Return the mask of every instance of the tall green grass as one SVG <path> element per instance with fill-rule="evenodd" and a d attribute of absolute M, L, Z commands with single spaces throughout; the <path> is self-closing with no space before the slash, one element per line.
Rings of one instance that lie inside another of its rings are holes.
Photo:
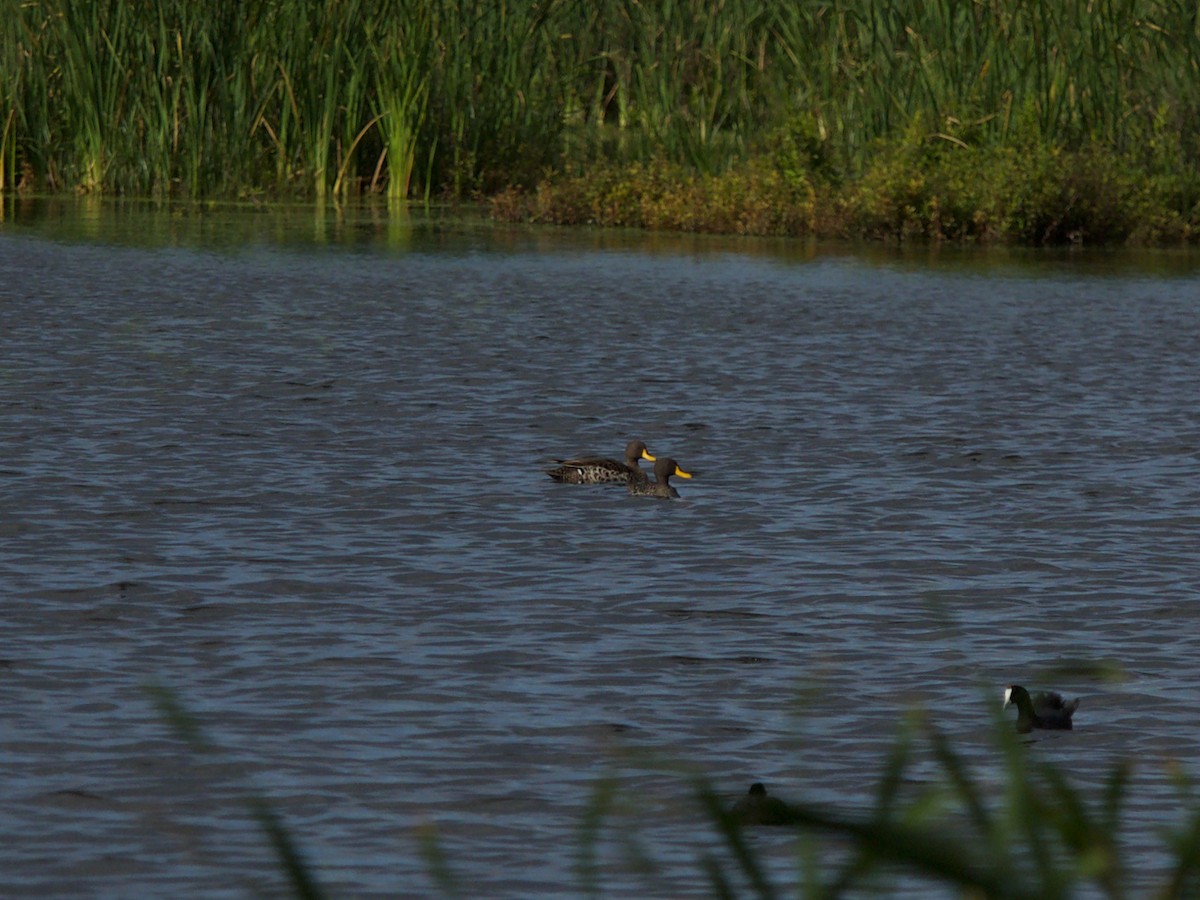
<path fill-rule="evenodd" d="M 793 894 L 818 900 L 843 896 L 862 889 L 884 895 L 900 876 L 909 895 L 918 888 L 966 897 L 1053 900 L 1075 896 L 1187 898 L 1200 892 L 1200 805 L 1191 779 L 1176 772 L 1177 816 L 1161 827 L 1155 871 L 1150 871 L 1122 845 L 1135 769 L 1128 760 L 1117 759 L 1103 772 L 1086 772 L 1087 785 L 1014 729 L 996 708 L 988 744 L 973 751 L 974 765 L 920 710 L 909 713 L 878 769 L 870 802 L 838 805 L 790 797 L 785 818 L 774 831 L 794 835 L 796 868 L 788 870 L 789 890 L 778 881 L 779 862 L 769 866 L 763 855 L 779 845 L 777 841 L 754 841 L 714 783 L 679 764 L 630 748 L 623 757 L 632 775 L 667 771 L 679 790 L 679 808 L 692 812 L 695 830 L 694 873 L 708 883 L 713 897 L 751 896 L 764 899 Z M 581 808 L 574 868 L 580 894 L 604 896 L 606 878 L 618 872 L 624 885 L 632 876 L 643 881 L 646 895 L 671 895 L 670 872 L 658 862 L 646 831 L 657 828 L 659 804 L 629 793 L 619 770 L 599 778 Z M 318 867 L 302 850 L 304 838 L 288 829 L 265 795 L 247 786 L 245 805 L 275 853 L 276 863 L 297 897 L 321 897 Z M 428 822 L 413 835 L 431 878 L 444 896 L 470 896 L 471 888 L 438 840 L 436 824 Z M 215 753 L 200 724 L 171 690 L 156 687 L 149 690 L 172 734 L 197 753 Z M 674 847 L 671 871 L 679 873 L 679 847 Z M 545 849 L 561 856 L 562 846 Z"/>
<path fill-rule="evenodd" d="M 782 45 L 772 23 L 778 14 L 794 15 L 798 5 L 747 0 L 714 4 L 705 0 L 675 0 L 659 3 L 619 0 L 612 3 L 583 5 L 570 23 L 573 55 L 568 71 L 573 73 L 571 106 L 581 127 L 569 136 L 576 162 L 597 154 L 644 161 L 660 156 L 710 172 L 722 168 L 753 145 L 755 130 L 788 110 L 777 103 L 780 85 L 771 81 L 791 78 L 790 67 L 780 67 Z"/>
<path fill-rule="evenodd" d="M 244 801 L 248 814 L 255 820 L 271 848 L 294 896 L 303 900 L 319 900 L 325 895 L 298 844 L 266 796 L 252 789 L 246 789 Z M 174 736 L 196 754 L 212 754 L 219 749 L 208 739 L 200 722 L 184 705 L 176 693 L 163 685 L 147 685 L 145 689 L 161 717 Z"/>
<path fill-rule="evenodd" d="M 386 192 L 391 201 L 406 199 L 412 192 L 415 172 L 425 171 L 424 188 L 427 197 L 430 189 L 428 166 L 434 161 L 436 142 L 423 147 L 431 90 L 426 73 L 430 71 L 436 50 L 432 28 L 427 18 L 430 11 L 397 4 L 395 18 L 370 24 L 381 31 L 369 34 L 367 43 L 371 50 L 375 85 L 371 95 L 372 108 L 382 147 L 378 162 L 372 171 L 370 187 L 377 185 L 385 163 L 388 174 Z"/>
<path fill-rule="evenodd" d="M 796 110 L 815 119 L 822 134 L 831 136 L 848 162 L 861 162 L 863 148 L 871 141 L 917 125 L 930 137 L 956 143 L 993 143 L 1028 139 L 1073 150 L 1094 142 L 1120 152 L 1140 153 L 1152 167 L 1178 164 L 1178 150 L 1197 150 L 1200 33 L 1195 5 L 1155 0 L 1068 0 L 1049 2 L 920 0 L 914 3 L 863 2 L 804 5 L 805 15 L 778 19 L 796 73 Z"/>
<path fill-rule="evenodd" d="M 716 834 L 717 844 L 697 837 L 695 869 L 704 875 L 715 898 L 800 896 L 820 900 L 865 892 L 888 897 L 888 887 L 903 878 L 906 896 L 925 889 L 930 895 L 1041 900 L 1079 896 L 1185 898 L 1200 892 L 1200 811 L 1193 785 L 1185 775 L 1174 776 L 1179 804 L 1172 822 L 1162 822 L 1153 869 L 1125 847 L 1134 770 L 1129 760 L 1118 759 L 1104 771 L 1086 772 L 1087 787 L 1047 752 L 1015 734 L 1012 722 L 997 715 L 980 772 L 978 750 L 974 765 L 923 713 L 914 712 L 903 722 L 894 744 L 875 772 L 873 796 L 866 806 L 832 804 L 790 797 L 788 821 L 781 828 L 794 834 L 796 868 L 787 872 L 791 890 L 778 882 L 778 860 L 769 868 L 762 853 L 778 848 L 778 841 L 753 841 L 712 782 L 696 775 L 686 779 L 697 811 L 697 830 Z M 627 869 L 642 874 L 647 893 L 662 894 L 667 875 L 642 836 L 643 828 L 654 825 L 643 813 L 644 803 L 622 791 L 619 775 L 598 782 L 581 829 L 580 877 L 591 897 L 604 893 L 598 858 L 624 859 Z"/>
<path fill-rule="evenodd" d="M 0 126 L 0 193 L 11 187 L 15 187 L 17 183 L 16 171 L 15 132 L 14 125 L 16 110 L 4 97 L 0 97 L 0 117 L 2 117 L 2 126 Z"/>
<path fill-rule="evenodd" d="M 172 0 L 13 0 L 0 18 L 0 188 L 26 170 L 42 189 L 190 195 L 267 192 L 320 196 L 384 190 L 391 197 L 473 194 L 535 183 L 549 173 L 581 174 L 597 166 L 665 161 L 713 175 L 770 150 L 781 140 L 800 144 L 811 174 L 851 180 L 869 168 L 881 143 L 915 135 L 935 148 L 1038 145 L 1073 151 L 1096 145 L 1131 159 L 1148 178 L 1169 182 L 1177 208 L 1186 212 L 1200 200 L 1200 26 L 1195 5 L 1174 0 L 687 0 L 586 2 L 571 0 L 250 0 L 237 6 Z"/>

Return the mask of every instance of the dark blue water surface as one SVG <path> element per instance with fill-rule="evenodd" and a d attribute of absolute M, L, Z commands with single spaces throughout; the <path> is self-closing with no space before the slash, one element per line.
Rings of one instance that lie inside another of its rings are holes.
<path fill-rule="evenodd" d="M 0 703 L 0 830 L 4 896 L 236 896 L 285 893 L 285 879 L 246 800 L 266 796 L 334 896 L 441 895 L 427 844 L 436 841 L 465 896 L 517 897 L 578 892 L 584 815 L 611 778 L 613 807 L 595 850 L 600 883 L 612 896 L 709 894 L 699 857 L 719 844 L 690 797 L 690 774 L 702 773 L 730 800 L 760 779 L 779 794 L 865 811 L 905 710 L 925 707 L 985 784 L 1000 785 L 1002 764 L 988 732 L 1002 685 L 1016 681 L 1082 697 L 1075 732 L 1045 735 L 1028 749 L 1096 787 L 1117 758 L 1137 759 L 1124 844 L 1135 884 L 1155 885 L 1165 863 L 1159 831 L 1184 814 L 1171 778 L 1200 765 L 1200 265 L 1192 258 L 982 252 L 834 253 L 780 243 L 492 230 L 448 221 L 399 229 L 370 219 L 323 228 L 231 211 L 194 222 L 93 212 L 83 229 L 33 215 L 0 225 Z M 675 503 L 629 497 L 621 487 L 557 486 L 541 472 L 556 457 L 592 450 L 615 456 L 634 436 L 696 473 Z M 210 752 L 189 748 L 147 688 L 165 687 L 201 724 Z M 800 871 L 789 834 L 752 835 L 783 887 Z M 658 864 L 655 875 L 638 875 L 626 836 Z M 911 777 L 937 777 L 928 760 Z"/>

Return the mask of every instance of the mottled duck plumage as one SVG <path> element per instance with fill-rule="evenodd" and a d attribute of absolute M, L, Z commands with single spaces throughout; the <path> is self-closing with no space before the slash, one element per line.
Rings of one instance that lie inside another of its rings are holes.
<path fill-rule="evenodd" d="M 555 468 L 547 470 L 547 474 L 555 481 L 572 484 L 643 483 L 648 481 L 648 476 L 640 466 L 640 460 L 656 461 L 656 457 L 650 454 L 645 443 L 640 440 L 633 440 L 627 444 L 624 462 L 599 456 L 587 456 L 556 460 L 559 465 Z"/>

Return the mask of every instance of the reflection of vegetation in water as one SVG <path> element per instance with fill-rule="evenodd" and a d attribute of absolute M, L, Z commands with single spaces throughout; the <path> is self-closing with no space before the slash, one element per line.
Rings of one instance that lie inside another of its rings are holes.
<path fill-rule="evenodd" d="M 1200 198 L 1200 26 L 1193 4 L 1164 0 L 1114 2 L 838 0 L 814 3 L 686 0 L 679 3 L 456 0 L 256 0 L 236 5 L 170 0 L 30 0 L 0 18 L 0 55 L 8 67 L 0 88 L 0 191 L 22 183 L 39 189 L 228 196 L 287 190 L 311 196 L 385 190 L 390 197 L 492 193 L 599 173 L 628 187 L 569 213 L 565 194 L 556 215 L 702 230 L 811 231 L 942 237 L 1003 237 L 1029 241 L 1189 237 Z M 646 178 L 708 177 L 734 171 L 734 183 L 661 198 Z M 729 209 L 746 187 L 799 206 L 791 214 Z M 650 206 L 631 219 L 628 206 Z"/>
<path fill-rule="evenodd" d="M 1180 774 L 1176 781 L 1183 814 L 1181 824 L 1164 834 L 1164 858 L 1169 864 L 1152 892 L 1147 886 L 1155 876 L 1130 866 L 1122 855 L 1120 835 L 1132 770 L 1127 760 L 1112 765 L 1096 791 L 1081 790 L 1060 766 L 1035 754 L 997 709 L 994 715 L 992 757 L 1002 763 L 1000 784 L 974 776 L 963 755 L 919 711 L 908 716 L 878 776 L 870 811 L 862 812 L 794 799 L 788 802 L 786 823 L 772 815 L 768 824 L 796 834 L 799 894 L 815 898 L 836 897 L 863 886 L 886 892 L 888 880 L 902 873 L 906 884 L 951 889 L 962 896 L 997 898 L 1056 898 L 1072 896 L 1085 886 L 1110 899 L 1131 895 L 1177 898 L 1196 896 L 1200 888 L 1200 813 L 1190 782 Z M 598 779 L 583 812 L 575 867 L 580 889 L 588 896 L 603 895 L 613 849 L 621 866 L 654 890 L 662 890 L 667 877 L 638 833 L 650 824 L 643 800 L 629 796 L 615 774 Z M 717 843 L 697 835 L 696 865 L 716 897 L 776 897 L 780 891 L 743 817 L 704 778 L 681 776 L 682 791 L 693 795 L 700 825 L 716 833 Z M 322 897 L 317 880 L 289 832 L 264 796 L 251 794 L 247 807 L 261 826 L 297 897 Z M 416 836 L 430 876 L 445 897 L 469 894 L 438 841 L 434 825 L 425 825 Z M 212 751 L 199 726 L 171 692 L 155 688 L 153 695 L 175 734 L 197 752 Z M 937 765 L 937 777 L 917 776 L 913 771 L 923 754 Z"/>

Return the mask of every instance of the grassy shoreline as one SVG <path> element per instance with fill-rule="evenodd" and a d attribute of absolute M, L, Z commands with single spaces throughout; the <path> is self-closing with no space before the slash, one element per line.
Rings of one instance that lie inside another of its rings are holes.
<path fill-rule="evenodd" d="M 0 21 L 0 191 L 77 192 L 127 196 L 344 199 L 366 193 L 404 199 L 490 198 L 498 219 L 565 223 L 581 221 L 712 232 L 1027 243 L 1195 244 L 1200 230 L 1200 20 L 1193 7 L 1170 0 L 971 0 L 823 0 L 802 4 L 757 0 L 652 4 L 623 0 L 597 5 L 558 0 L 317 0 L 250 0 L 237 8 L 175 0 L 25 0 Z"/>

